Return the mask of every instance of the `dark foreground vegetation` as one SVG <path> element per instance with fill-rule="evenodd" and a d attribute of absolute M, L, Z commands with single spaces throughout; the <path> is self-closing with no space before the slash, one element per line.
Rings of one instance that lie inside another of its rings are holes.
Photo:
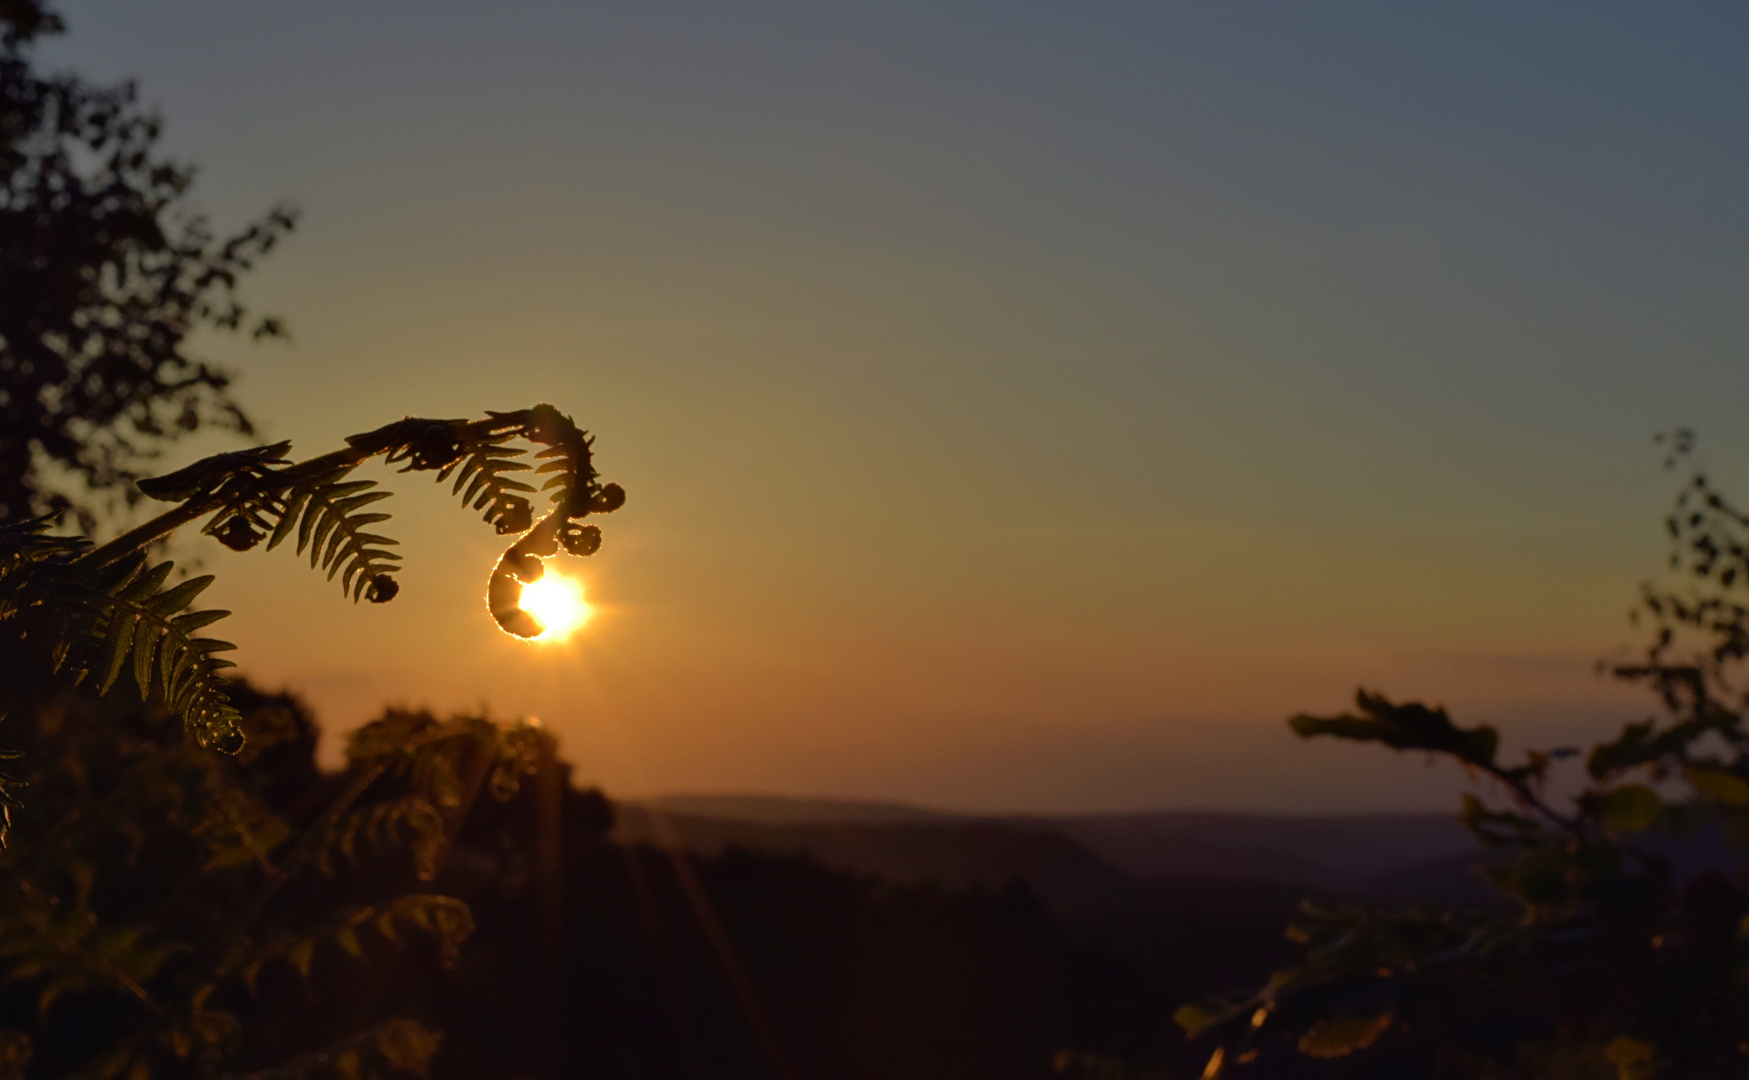
<path fill-rule="evenodd" d="M 233 689 L 251 747 L 232 760 L 192 747 L 174 715 L 121 697 L 55 690 L 10 725 L 32 793 L 0 863 L 8 898 L 0 924 L 0 958 L 12 976 L 0 1000 L 0 1022 L 18 1075 L 53 1076 L 104 1065 L 124 1046 L 135 1059 L 119 1075 L 317 1076 L 418 1074 L 446 1077 L 1019 1077 L 1052 1075 L 1060 1053 L 1159 1064 L 1183 1043 L 1168 1023 L 1175 999 L 1142 974 L 1071 938 L 1025 886 L 947 892 L 826 870 L 807 858 L 734 851 L 697 859 L 647 844 L 611 842 L 612 806 L 597 793 L 572 790 L 538 739 L 506 758 L 503 733 L 472 721 L 448 752 L 375 773 L 347 816 L 322 824 L 336 797 L 377 765 L 385 736 L 402 744 L 447 727 L 432 716 L 391 713 L 354 738 L 348 774 L 317 771 L 311 721 L 293 698 Z M 287 881 L 240 934 L 235 922 L 278 874 Z"/>
<path fill-rule="evenodd" d="M 132 90 L 38 71 L 30 43 L 62 24 L 36 0 L 0 2 L 0 757 L 0 1068 L 0 1079 L 534 1077 L 1021 1080 L 1028 1077 L 1405 1077 L 1698 1080 L 1749 1076 L 1749 732 L 1740 664 L 1749 654 L 1749 518 L 1696 472 L 1668 520 L 1679 582 L 1643 593 L 1650 645 L 1612 673 L 1651 689 L 1662 711 L 1601 744 L 1500 758 L 1498 732 L 1458 726 L 1443 710 L 1362 691 L 1351 714 L 1295 717 L 1294 731 L 1449 757 L 1481 782 L 1460 816 L 1479 844 L 1487 892 L 1428 891 L 1447 872 L 1355 890 L 1335 879 L 1284 886 L 1118 873 L 1069 840 L 1020 825 L 815 837 L 814 853 L 651 841 L 662 830 L 613 832 L 615 811 L 600 794 L 571 790 L 551 739 L 523 725 L 391 711 L 350 737 L 343 772 L 317 770 L 313 724 L 294 699 L 226 679 L 225 642 L 196 635 L 225 614 L 192 608 L 205 579 L 180 579 L 154 545 L 186 525 L 237 551 L 290 545 L 358 601 L 391 602 L 399 586 L 374 483 L 350 475 L 372 457 L 436 475 L 511 543 L 489 580 L 491 614 L 513 635 L 541 630 L 516 601 L 550 555 L 593 553 L 601 533 L 581 518 L 618 509 L 625 493 L 596 479 L 587 435 L 549 405 L 468 420 L 399 420 L 299 463 L 284 444 L 225 453 L 149 481 L 146 466 L 175 437 L 215 426 L 250 433 L 225 371 L 188 351 L 199 330 L 283 331 L 237 300 L 236 282 L 294 223 L 283 209 L 223 240 L 185 202 L 193 172 L 158 152 L 159 123 Z M 102 545 L 73 533 L 144 497 L 171 508 Z M 1550 779 L 1565 767 L 1582 782 L 1577 798 L 1552 796 Z M 1123 844 L 1104 826 L 1089 826 L 1084 844 Z M 1697 862 L 1674 855 L 1683 844 L 1721 853 Z M 1687 461 L 1689 437 L 1677 433 L 1670 464 Z"/>

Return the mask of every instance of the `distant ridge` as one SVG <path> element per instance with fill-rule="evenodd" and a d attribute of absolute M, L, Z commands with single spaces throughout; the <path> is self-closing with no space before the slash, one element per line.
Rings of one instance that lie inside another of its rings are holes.
<path fill-rule="evenodd" d="M 1133 814 L 1047 817 L 1034 819 L 1069 836 L 1114 865 L 1139 876 L 1196 875 L 1274 878 L 1340 889 L 1431 862 L 1475 852 L 1477 842 L 1453 814 L 1401 813 L 1322 815 L 1282 815 L 1212 811 L 1163 811 Z"/>
<path fill-rule="evenodd" d="M 1196 810 L 1074 815 L 978 815 L 881 802 L 743 794 L 684 794 L 622 803 L 622 836 L 655 840 L 660 818 L 683 844 L 711 851 L 732 844 L 766 850 L 805 851 L 833 864 L 883 877 L 913 880 L 933 878 L 949 884 L 988 880 L 1006 865 L 1010 875 L 1037 877 L 1046 863 L 1057 870 L 1048 876 L 1063 880 L 1069 860 L 1065 840 L 1093 865 L 1133 878 L 1209 878 L 1276 882 L 1330 892 L 1365 893 L 1374 879 L 1392 878 L 1395 895 L 1406 881 L 1425 882 L 1431 888 L 1477 851 L 1474 839 L 1452 816 L 1418 813 L 1295 815 Z"/>
<path fill-rule="evenodd" d="M 779 856 L 805 856 L 824 866 L 897 884 L 997 890 L 1022 882 L 1070 930 L 1172 984 L 1213 992 L 1241 968 L 1261 978 L 1287 956 L 1281 931 L 1306 896 L 1412 903 L 1487 904 L 1493 897 L 1473 870 L 1481 855 L 1475 842 L 1455 820 L 1428 814 L 1320 815 L 1301 816 L 1194 811 L 1093 815 L 980 816 L 877 802 L 753 795 L 689 795 L 617 803 L 615 835 L 623 842 L 650 842 L 712 856 L 734 847 Z"/>
<path fill-rule="evenodd" d="M 738 848 L 779 857 L 807 857 L 823 866 L 902 886 L 1003 890 L 1021 882 L 1065 928 L 1090 944 L 1135 963 L 1163 984 L 1202 994 L 1253 984 L 1292 954 L 1281 933 L 1306 897 L 1381 903 L 1493 908 L 1505 903 L 1479 872 L 1485 853 L 1454 818 L 1425 813 L 1298 815 L 1192 810 L 1076 815 L 976 815 L 879 802 L 746 794 L 690 794 L 617 804 L 616 838 L 686 849 L 707 856 Z M 1648 847 L 1669 859 L 1679 880 L 1735 862 L 1725 838 L 1715 829 L 1688 836 L 1645 836 Z"/>
<path fill-rule="evenodd" d="M 630 800 L 628 804 L 679 814 L 765 824 L 801 824 L 824 823 L 883 824 L 939 822 L 968 819 L 978 816 L 885 802 L 793 797 L 756 794 L 676 794 L 641 800 Z"/>

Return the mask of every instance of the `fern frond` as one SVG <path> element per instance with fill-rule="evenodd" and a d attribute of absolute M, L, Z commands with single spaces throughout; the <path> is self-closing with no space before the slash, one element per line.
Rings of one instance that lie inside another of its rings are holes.
<path fill-rule="evenodd" d="M 598 513 L 610 513 L 622 507 L 626 493 L 616 484 L 601 485 L 592 460 L 593 439 L 553 406 L 543 404 L 529 410 L 523 437 L 545 448 L 535 456 L 541 463 L 536 470 L 537 476 L 547 477 L 542 487 L 554 506 L 549 518 L 553 540 L 569 554 L 587 556 L 598 550 L 602 536 L 597 526 L 582 524 L 575 520 Z"/>
<path fill-rule="evenodd" d="M 241 968 L 241 977 L 252 990 L 264 965 L 277 960 L 288 964 L 305 979 L 309 979 L 318 947 L 327 942 L 358 961 L 366 958 L 360 931 L 372 930 L 388 944 L 399 947 L 405 931 L 417 931 L 436 940 L 445 967 L 454 962 L 462 945 L 474 931 L 473 913 L 462 900 L 438 894 L 407 894 L 376 904 L 347 908 L 326 923 L 298 934 L 280 934 L 259 947 Z"/>
<path fill-rule="evenodd" d="M 91 547 L 86 539 L 46 535 L 46 530 L 55 523 L 52 515 L 0 524 L 0 621 L 20 617 L 34 603 L 41 603 L 42 597 L 32 588 L 46 564 L 67 563 Z"/>
<path fill-rule="evenodd" d="M 136 486 L 142 494 L 159 501 L 184 502 L 215 493 L 236 477 L 253 474 L 258 475 L 283 461 L 291 446 L 290 441 L 282 441 L 274 444 L 212 455 L 174 472 L 138 481 Z"/>
<path fill-rule="evenodd" d="M 314 855 L 317 870 L 327 876 L 335 873 L 336 856 L 356 867 L 364 847 L 379 849 L 391 843 L 406 844 L 409 848 L 419 880 L 430 880 L 436 873 L 446 840 L 445 822 L 441 811 L 427 799 L 417 794 L 410 794 L 390 801 L 355 810 L 333 828 Z"/>
<path fill-rule="evenodd" d="M 507 443 L 517 432 L 513 431 L 476 436 L 470 431 L 463 436 L 461 458 L 438 471 L 437 481 L 442 482 L 454 474 L 451 491 L 473 510 L 483 510 L 483 519 L 501 534 L 524 532 L 532 525 L 532 507 L 526 493 L 534 493 L 535 487 L 506 474 L 528 471 L 529 465 L 518 460 L 524 452 Z"/>
<path fill-rule="evenodd" d="M 44 515 L 32 518 L 0 524 L 0 574 L 25 561 L 39 561 L 56 556 L 69 557 L 88 549 L 91 542 L 82 537 L 48 536 L 47 531 L 57 521 L 57 515 Z"/>
<path fill-rule="evenodd" d="M 459 750 L 451 745 L 436 743 L 421 748 L 403 764 L 410 784 L 425 797 L 445 811 L 455 811 L 461 807 L 466 796 L 457 761 Z"/>
<path fill-rule="evenodd" d="M 233 550 L 242 551 L 255 547 L 281 509 L 277 494 L 281 484 L 276 479 L 285 468 L 284 460 L 291 446 L 289 440 L 270 445 L 214 455 L 171 473 L 138 482 L 139 489 L 151 498 L 202 507 L 201 512 L 217 510 L 202 530 Z"/>
<path fill-rule="evenodd" d="M 344 479 L 352 471 L 349 465 L 297 483 L 286 493 L 277 523 L 267 542 L 269 551 L 290 537 L 295 528 L 297 554 L 308 552 L 312 568 L 326 570 L 329 581 L 339 574 L 343 592 L 355 601 L 367 596 L 374 602 L 382 602 L 394 594 L 385 584 L 401 556 L 385 549 L 398 543 L 393 538 L 366 531 L 368 527 L 390 519 L 391 514 L 365 511 L 366 507 L 390 496 L 390 492 L 378 489 L 374 481 Z"/>
<path fill-rule="evenodd" d="M 164 588 L 174 565 L 167 561 L 150 567 L 142 554 L 92 570 L 78 563 L 53 562 L 41 565 L 26 590 L 25 608 L 43 617 L 50 641 L 50 663 L 55 671 L 71 665 L 75 683 L 95 674 L 98 693 L 107 693 L 129 666 L 142 696 L 148 696 L 156 685 L 168 707 L 204 747 L 232 754 L 241 748 L 240 716 L 224 691 L 220 671 L 235 665 L 213 654 L 236 648 L 226 641 L 197 636 L 197 632 L 229 612 L 185 610 L 214 579 L 208 574 Z"/>
<path fill-rule="evenodd" d="M 165 589 L 169 565 L 146 566 L 141 551 L 176 530 L 206 516 L 205 531 L 236 550 L 280 545 L 296 534 L 296 549 L 354 600 L 385 602 L 397 593 L 395 540 L 369 530 L 390 516 L 369 508 L 388 495 L 372 481 L 347 479 L 354 469 L 372 457 L 434 473 L 500 533 L 521 536 L 495 567 L 488 590 L 492 615 L 513 634 L 527 628 L 512 623 L 523 578 L 538 572 L 539 561 L 560 551 L 591 555 L 600 544 L 600 530 L 577 519 L 618 509 L 625 495 L 616 484 L 600 484 L 592 463 L 590 437 L 550 404 L 471 421 L 407 418 L 348 439 L 346 448 L 295 464 L 287 463 L 285 442 L 215 456 L 139 485 L 148 496 L 180 505 L 102 545 L 46 536 L 47 519 L 0 525 L 0 621 L 15 621 L 15 641 L 36 633 L 28 622 L 43 615 L 51 664 L 57 670 L 70 665 L 75 681 L 91 676 L 106 691 L 132 663 L 135 681 L 148 693 L 155 674 L 166 700 L 204 745 L 237 749 L 241 737 L 217 672 L 231 664 L 212 655 L 232 646 L 194 633 L 221 615 L 184 611 L 210 577 Z M 536 527 L 531 498 L 545 493 L 553 508 Z M 540 446 L 532 472 L 517 439 Z"/>
<path fill-rule="evenodd" d="M 347 761 L 354 767 L 382 764 L 393 765 L 397 759 L 406 759 L 413 749 L 441 739 L 448 733 L 443 725 L 428 713 L 390 708 L 381 716 L 356 729 L 348 736 L 345 754 Z"/>
<path fill-rule="evenodd" d="M 593 509 L 589 504 L 597 474 L 592 463 L 592 438 L 551 406 L 543 406 L 531 411 L 531 422 L 527 435 L 530 440 L 547 447 L 535 456 L 545 462 L 536 469 L 537 474 L 549 477 L 542 487 L 556 508 L 571 516 L 583 516 Z"/>
<path fill-rule="evenodd" d="M 255 863 L 271 873 L 270 854 L 291 836 L 290 824 L 260 801 L 234 788 L 216 788 L 201 817 L 188 831 L 207 848 L 205 870 Z"/>

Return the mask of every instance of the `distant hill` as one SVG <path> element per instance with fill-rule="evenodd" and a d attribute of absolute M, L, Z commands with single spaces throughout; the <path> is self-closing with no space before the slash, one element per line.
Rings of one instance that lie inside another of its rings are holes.
<path fill-rule="evenodd" d="M 1477 845 L 1466 829 L 1452 815 L 1420 814 L 1314 815 L 1298 816 L 1202 811 L 1174 811 L 1139 814 L 1053 817 L 1032 819 L 1073 839 L 1113 865 L 1139 876 L 1186 875 L 1277 879 L 1337 890 L 1362 888 L 1368 880 L 1429 862 L 1473 852 Z"/>
<path fill-rule="evenodd" d="M 884 824 L 965 821 L 976 816 L 885 802 L 786 797 L 754 794 L 693 795 L 679 794 L 622 804 L 690 816 L 777 825 L 788 824 Z"/>
<path fill-rule="evenodd" d="M 1305 898 L 1349 899 L 1375 903 L 1481 907 L 1503 903 L 1478 872 L 1485 853 L 1453 817 L 1430 814 L 1282 815 L 1205 811 L 1166 811 L 1130 814 L 980 816 L 893 804 L 751 795 L 685 795 L 617 805 L 615 832 L 619 839 L 716 856 L 735 848 L 770 855 L 802 855 L 829 869 L 848 871 L 896 888 L 935 885 L 946 891 L 982 888 L 991 902 L 1020 886 L 1031 892 L 1072 937 L 1138 969 L 1177 1000 L 1253 988 L 1297 953 L 1283 933 Z M 1640 843 L 1669 860 L 1679 879 L 1733 863 L 1723 837 L 1715 829 L 1681 836 L 1645 834 Z"/>
<path fill-rule="evenodd" d="M 998 893 L 1021 882 L 1075 935 L 1133 962 L 1164 985 L 1190 996 L 1254 984 L 1291 955 L 1281 933 L 1308 889 L 1294 882 L 1202 876 L 1136 876 L 1110 864 L 1061 832 L 1035 822 L 939 815 L 911 821 L 906 814 L 881 814 L 878 820 L 804 820 L 785 813 L 754 821 L 664 810 L 644 804 L 621 804 L 616 810 L 616 838 L 629 842 L 651 842 L 713 857 L 734 848 L 770 854 L 805 854 L 824 866 L 902 885 L 936 884 L 948 891 L 976 887 Z"/>
<path fill-rule="evenodd" d="M 712 851 L 731 843 L 762 850 L 807 851 L 830 864 L 897 880 L 998 884 L 1007 877 L 1025 876 L 1044 892 L 1043 879 L 1075 872 L 1097 877 L 1114 870 L 1131 879 L 1179 877 L 1272 881 L 1328 892 L 1363 894 L 1374 879 L 1393 878 L 1427 864 L 1446 866 L 1476 852 L 1475 841 L 1453 817 L 1435 814 L 1275 815 L 1208 811 L 1175 811 L 1096 815 L 979 816 L 884 803 L 737 795 L 681 795 L 623 804 L 623 834 L 653 840 L 658 821 L 669 820 L 681 843 Z"/>
<path fill-rule="evenodd" d="M 806 853 L 826 865 L 906 884 L 935 882 L 952 889 L 976 885 L 998 888 L 1015 877 L 1025 877 L 1040 895 L 1097 894 L 1130 889 L 1136 879 L 1106 863 L 1060 832 L 997 821 L 945 818 L 938 822 L 754 821 L 671 812 L 654 815 L 644 806 L 621 806 L 616 831 L 621 839 L 677 842 L 689 849 L 712 854 L 732 846 L 773 853 Z"/>

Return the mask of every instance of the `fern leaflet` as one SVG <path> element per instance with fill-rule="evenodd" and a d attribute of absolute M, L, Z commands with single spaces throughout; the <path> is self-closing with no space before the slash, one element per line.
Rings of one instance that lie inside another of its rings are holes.
<path fill-rule="evenodd" d="M 501 534 L 524 532 L 532 523 L 532 507 L 525 494 L 536 491 L 532 485 L 510 477 L 505 474 L 528 470 L 530 466 L 518 460 L 524 452 L 505 443 L 516 431 L 504 433 L 494 433 L 467 441 L 460 460 L 439 470 L 437 481 L 442 482 L 453 472 L 455 477 L 451 491 L 473 510 L 484 510 L 483 518 Z"/>
<path fill-rule="evenodd" d="M 296 528 L 296 553 L 309 553 L 311 567 L 325 570 L 330 581 L 339 573 L 343 589 L 355 602 L 363 596 L 380 603 L 394 596 L 395 584 L 390 576 L 401 556 L 385 549 L 398 543 L 395 539 L 366 531 L 367 527 L 391 518 L 386 512 L 365 512 L 365 508 L 391 495 L 369 480 L 346 480 L 350 466 L 332 470 L 317 478 L 295 484 L 286 496 L 279 520 L 267 543 L 269 551 L 286 540 Z"/>
<path fill-rule="evenodd" d="M 48 562 L 32 577 L 24 607 L 48 618 L 51 668 L 72 667 L 77 682 L 96 673 L 98 693 L 107 693 L 129 666 L 143 698 L 158 687 L 168 708 L 177 715 L 202 746 L 234 753 L 242 744 L 238 713 L 227 697 L 220 671 L 235 665 L 213 654 L 236 648 L 231 643 L 196 635 L 204 627 L 228 615 L 228 611 L 185 611 L 213 579 L 209 574 L 163 588 L 174 566 L 168 561 L 149 567 L 143 553 L 92 571 L 80 563 Z"/>

